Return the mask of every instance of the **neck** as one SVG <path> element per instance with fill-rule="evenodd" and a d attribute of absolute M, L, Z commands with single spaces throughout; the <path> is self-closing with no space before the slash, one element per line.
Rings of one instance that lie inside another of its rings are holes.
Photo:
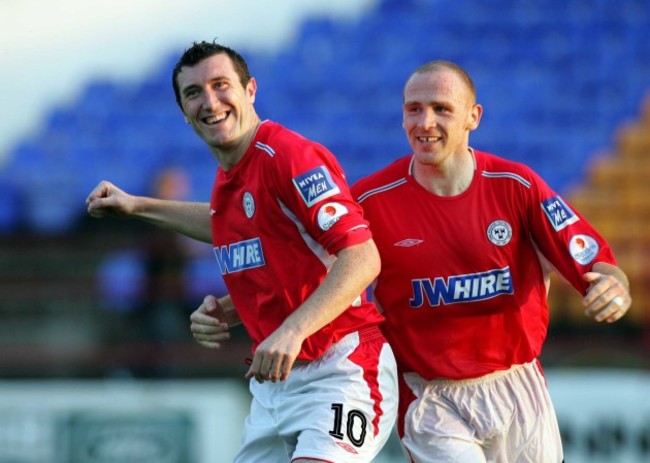
<path fill-rule="evenodd" d="M 412 166 L 412 174 L 417 183 L 430 192 L 439 196 L 452 197 L 460 194 L 467 190 L 471 184 L 476 168 L 476 163 L 473 152 L 469 149 L 461 154 L 453 157 L 448 162 L 441 165 L 437 165 L 423 164 L 414 159 Z"/>
<path fill-rule="evenodd" d="M 238 164 L 245 154 L 250 146 L 261 124 L 261 121 L 256 115 L 253 122 L 250 126 L 249 129 L 245 131 L 241 137 L 227 146 L 214 147 L 212 151 L 217 161 L 223 170 L 228 171 Z"/>

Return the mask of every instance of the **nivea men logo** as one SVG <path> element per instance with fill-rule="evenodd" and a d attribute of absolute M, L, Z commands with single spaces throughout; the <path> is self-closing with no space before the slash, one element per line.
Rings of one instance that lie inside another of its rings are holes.
<path fill-rule="evenodd" d="M 457 303 L 470 302 L 489 299 L 502 294 L 514 294 L 509 266 L 502 269 L 497 269 L 473 274 L 452 276 L 446 280 L 442 277 L 438 277 L 432 280 L 427 278 L 412 280 L 412 297 L 409 301 L 411 308 L 419 308 L 426 304 L 433 307 L 439 306 L 442 302 L 446 305 Z"/>
<path fill-rule="evenodd" d="M 299 176 L 292 179 L 292 180 L 308 207 L 322 200 L 338 194 L 340 190 L 336 184 L 334 183 L 328 170 L 325 166 L 320 166 L 304 173 Z"/>
<path fill-rule="evenodd" d="M 265 265 L 265 261 L 261 242 L 259 238 L 251 239 L 214 248 L 214 252 L 221 270 L 222 275 L 263 266 Z"/>
<path fill-rule="evenodd" d="M 542 201 L 541 205 L 547 217 L 556 231 L 559 231 L 568 226 L 578 221 L 579 218 L 564 201 L 560 196 L 554 196 L 543 201 Z"/>

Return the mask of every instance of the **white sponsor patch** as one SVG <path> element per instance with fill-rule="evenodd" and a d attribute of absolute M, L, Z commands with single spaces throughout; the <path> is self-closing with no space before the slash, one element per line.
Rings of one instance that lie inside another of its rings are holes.
<path fill-rule="evenodd" d="M 570 239 L 569 248 L 570 253 L 575 260 L 582 265 L 585 265 L 594 260 L 599 251 L 599 246 L 596 240 L 590 236 L 579 234 L 580 235 L 575 235 Z"/>
<path fill-rule="evenodd" d="M 331 202 L 325 204 L 320 207 L 318 214 L 318 222 L 319 226 L 322 230 L 326 231 L 332 227 L 342 216 L 348 213 L 348 209 L 341 204 L 335 202 Z"/>

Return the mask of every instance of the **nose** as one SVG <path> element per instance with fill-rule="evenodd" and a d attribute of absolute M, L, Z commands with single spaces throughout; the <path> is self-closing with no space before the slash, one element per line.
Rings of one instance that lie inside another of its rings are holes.
<path fill-rule="evenodd" d="M 428 129 L 436 126 L 436 120 L 434 111 L 430 108 L 426 108 L 421 114 L 418 125 L 423 128 Z"/>
<path fill-rule="evenodd" d="M 211 110 L 216 108 L 219 104 L 219 100 L 217 94 L 213 90 L 209 89 L 207 89 L 204 93 L 203 105 L 206 109 L 210 109 Z"/>

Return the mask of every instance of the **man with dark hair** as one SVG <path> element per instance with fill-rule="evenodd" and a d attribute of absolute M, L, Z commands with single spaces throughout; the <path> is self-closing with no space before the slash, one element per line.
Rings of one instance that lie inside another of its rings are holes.
<path fill-rule="evenodd" d="M 242 57 L 231 49 L 214 43 L 200 42 L 185 52 L 174 69 L 173 82 L 176 98 L 187 122 L 207 145 L 219 164 L 210 203 L 191 203 L 131 195 L 103 180 L 87 198 L 88 213 L 95 217 L 112 216 L 137 218 L 211 244 L 230 294 L 219 299 L 208 295 L 192 316 L 192 332 L 199 343 L 214 348 L 229 336 L 228 327 L 242 321 L 253 342 L 253 355 L 248 373 L 253 400 L 244 430 L 242 446 L 235 460 L 240 463 L 269 462 L 367 462 L 374 458 L 388 439 L 396 416 L 397 377 L 394 356 L 378 326 L 384 320 L 374 304 L 365 299 L 365 290 L 379 272 L 380 260 L 367 223 L 363 218 L 361 208 L 352 198 L 341 167 L 329 150 L 271 121 L 261 121 L 254 108 L 257 85 Z"/>
<path fill-rule="evenodd" d="M 203 42 L 196 42 L 191 48 L 187 49 L 176 64 L 172 72 L 172 84 L 176 100 L 182 111 L 182 101 L 177 77 L 181 72 L 183 67 L 190 67 L 194 66 L 207 57 L 217 54 L 224 54 L 230 58 L 234 70 L 238 77 L 242 87 L 246 87 L 251 78 L 250 71 L 246 61 L 238 52 L 231 48 L 217 43 Z"/>

